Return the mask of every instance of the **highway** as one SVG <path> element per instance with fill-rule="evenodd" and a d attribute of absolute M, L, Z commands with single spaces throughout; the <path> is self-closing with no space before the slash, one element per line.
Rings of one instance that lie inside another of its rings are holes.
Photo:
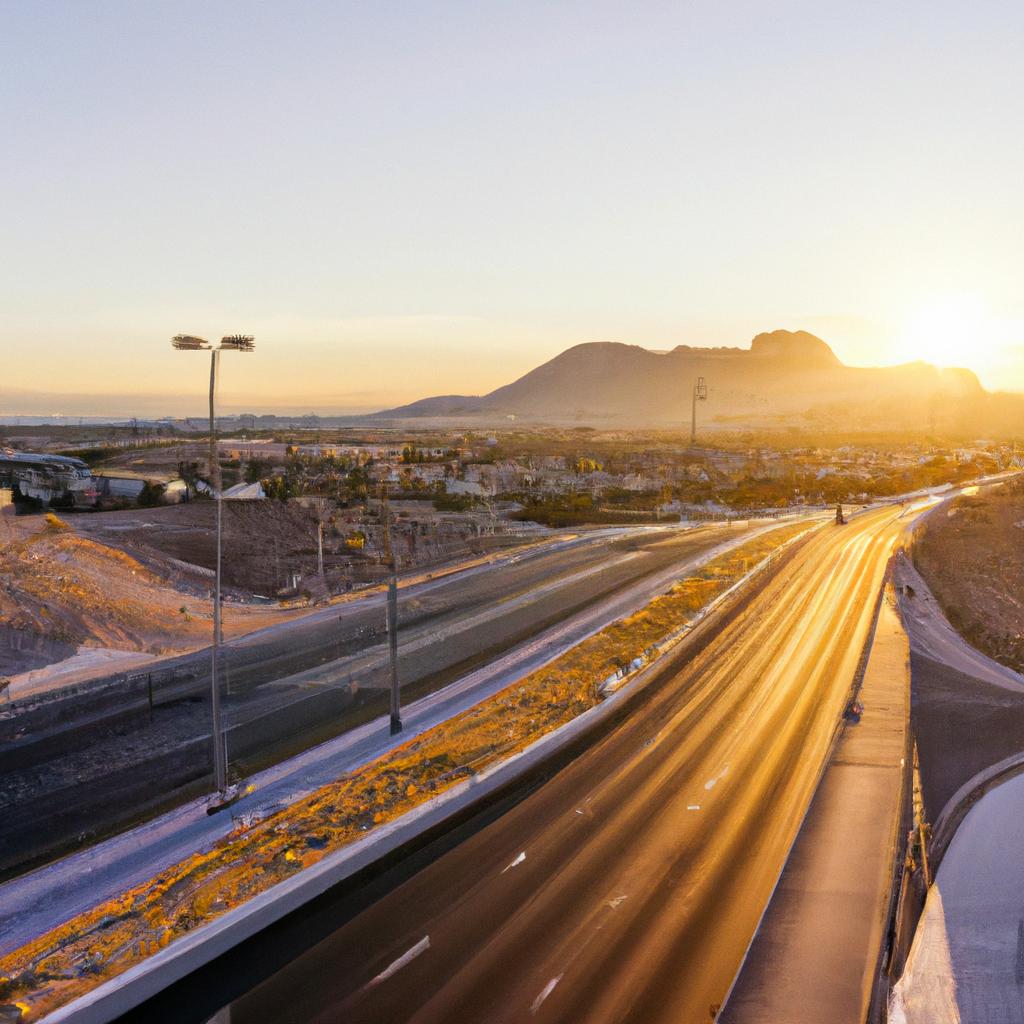
<path fill-rule="evenodd" d="M 145 817 L 154 807 L 196 796 L 210 770 L 209 655 L 205 650 L 153 666 L 127 694 L 123 684 L 48 703 L 40 709 L 0 722 L 0 808 L 6 821 L 0 837 L 0 871 L 72 846 L 80 834 L 119 827 Z M 494 561 L 435 579 L 422 578 L 400 590 L 400 663 L 404 701 L 433 692 L 568 618 L 725 542 L 739 541 L 748 531 L 740 526 L 718 525 L 689 530 L 676 527 L 596 531 L 497 557 Z M 229 756 L 237 773 L 246 776 L 373 719 L 387 708 L 387 674 L 383 629 L 383 595 L 376 592 L 226 643 L 223 664 L 229 692 L 224 705 Z M 152 670 L 155 710 L 149 711 L 144 681 Z"/>
<path fill-rule="evenodd" d="M 356 1022 L 588 1021 L 709 1022 L 724 1002 L 813 794 L 868 635 L 888 556 L 910 517 L 897 507 L 865 513 L 845 526 L 828 526 L 801 548 L 741 613 L 683 668 L 656 687 L 624 722 L 506 813 L 441 855 L 236 1001 L 219 1018 L 236 1024 L 314 1020 Z"/>
<path fill-rule="evenodd" d="M 231 831 L 237 818 L 253 814 L 261 817 L 294 801 L 487 698 L 572 647 L 606 624 L 629 614 L 721 551 L 773 527 L 771 523 L 748 528 L 721 527 L 692 534 L 685 545 L 668 546 L 677 555 L 686 550 L 690 556 L 639 580 L 541 632 L 453 682 L 403 705 L 403 733 L 391 737 L 386 717 L 371 720 L 247 778 L 246 790 L 226 814 L 207 815 L 207 794 L 137 826 L 0 885 L 0 954 L 107 898 L 112 897 L 198 851 L 207 850 Z M 440 630 L 434 641 L 444 645 L 450 635 Z M 308 684 L 316 693 L 317 679 Z M 323 669 L 329 679 L 332 666 Z"/>

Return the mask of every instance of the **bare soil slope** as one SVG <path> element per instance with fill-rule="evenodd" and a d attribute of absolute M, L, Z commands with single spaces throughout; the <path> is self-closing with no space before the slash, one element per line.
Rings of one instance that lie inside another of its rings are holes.
<path fill-rule="evenodd" d="M 208 595 L 182 590 L 126 553 L 78 534 L 55 516 L 5 519 L 9 533 L 0 549 L 0 618 L 6 639 L 0 636 L 0 674 L 12 673 L 62 659 L 80 645 L 162 654 L 182 651 L 204 644 L 210 637 L 212 606 Z M 225 634 L 237 635 L 281 619 L 289 613 L 277 609 L 229 606 L 225 614 Z"/>
<path fill-rule="evenodd" d="M 1018 671 L 1024 671 L 1024 482 L 1018 479 L 973 495 L 955 499 L 946 510 L 939 510 L 926 520 L 913 546 L 914 563 L 929 585 L 950 622 L 970 644 L 987 655 Z"/>

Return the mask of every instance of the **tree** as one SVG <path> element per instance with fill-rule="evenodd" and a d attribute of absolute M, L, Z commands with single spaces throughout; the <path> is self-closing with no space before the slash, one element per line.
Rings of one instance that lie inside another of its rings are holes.
<path fill-rule="evenodd" d="M 246 482 L 252 484 L 260 481 L 269 476 L 272 470 L 272 464 L 267 460 L 256 458 L 249 460 L 245 467 L 245 478 Z"/>
<path fill-rule="evenodd" d="M 290 491 L 289 484 L 286 478 L 276 475 L 263 479 L 261 482 L 265 495 L 270 499 L 276 499 L 284 502 L 291 496 Z"/>
<path fill-rule="evenodd" d="M 140 507 L 155 507 L 161 504 L 165 493 L 165 485 L 150 481 L 146 481 L 138 497 L 138 503 Z"/>
<path fill-rule="evenodd" d="M 200 467 L 198 462 L 194 461 L 179 461 L 177 465 L 178 476 L 185 482 L 190 492 L 194 491 L 199 478 Z"/>

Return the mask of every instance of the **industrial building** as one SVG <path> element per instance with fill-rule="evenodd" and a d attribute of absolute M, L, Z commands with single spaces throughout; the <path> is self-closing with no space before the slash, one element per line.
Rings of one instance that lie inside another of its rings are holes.
<path fill-rule="evenodd" d="M 16 498 L 33 499 L 47 506 L 71 508 L 90 508 L 95 506 L 98 495 L 97 483 L 86 462 L 74 457 L 38 453 L 19 452 L 9 448 L 0 448 L 0 487 L 10 488 Z"/>

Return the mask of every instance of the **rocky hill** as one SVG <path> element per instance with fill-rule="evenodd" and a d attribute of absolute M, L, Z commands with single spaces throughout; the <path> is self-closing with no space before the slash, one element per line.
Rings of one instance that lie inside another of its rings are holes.
<path fill-rule="evenodd" d="M 445 396 L 430 398 L 378 414 L 388 418 L 470 418 L 488 420 L 507 418 L 557 424 L 584 423 L 592 425 L 655 426 L 688 422 L 692 390 L 696 377 L 705 376 L 710 395 L 700 414 L 703 422 L 721 427 L 788 425 L 797 417 L 802 425 L 836 426 L 846 421 L 857 427 L 863 419 L 873 426 L 901 427 L 978 414 L 989 398 L 971 370 L 938 368 L 923 362 L 880 368 L 849 367 L 842 364 L 825 341 L 806 332 L 777 331 L 756 335 L 749 348 L 703 348 L 681 345 L 668 352 L 654 352 L 638 346 L 609 342 L 578 344 L 511 383 L 483 396 Z"/>

